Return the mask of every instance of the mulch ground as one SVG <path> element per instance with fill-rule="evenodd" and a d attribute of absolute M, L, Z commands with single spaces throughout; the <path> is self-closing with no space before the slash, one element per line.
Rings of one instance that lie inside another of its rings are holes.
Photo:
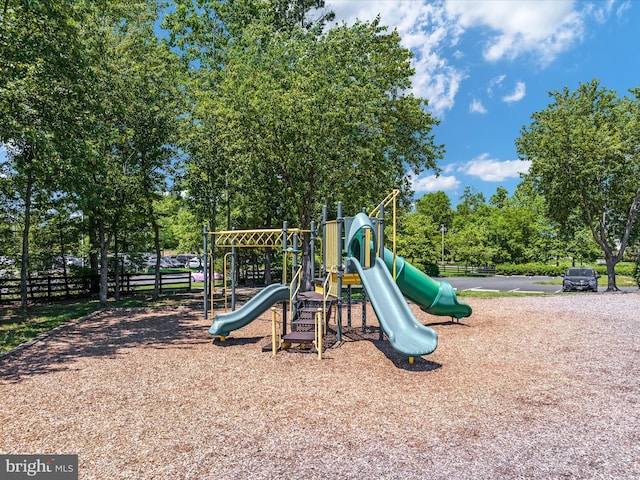
<path fill-rule="evenodd" d="M 623 294 L 589 294 L 469 300 L 475 312 L 459 324 L 425 314 L 412 305 L 416 318 L 438 331 L 440 345 L 432 355 L 419 358 L 412 365 L 380 339 L 374 312 L 367 308 L 367 332 L 361 332 L 360 306 L 355 308 L 351 328 L 345 326 L 344 342 L 329 341 L 321 362 L 312 350 L 281 352 L 274 358 L 261 347 L 270 341 L 271 323 L 269 313 L 231 335 L 226 343 L 211 342 L 201 310 L 190 301 L 179 307 L 106 311 L 58 331 L 13 354 L 0 359 L 0 453 L 79 455 L 81 479 L 332 479 L 377 478 L 385 479 L 640 478 L 640 293 Z"/>

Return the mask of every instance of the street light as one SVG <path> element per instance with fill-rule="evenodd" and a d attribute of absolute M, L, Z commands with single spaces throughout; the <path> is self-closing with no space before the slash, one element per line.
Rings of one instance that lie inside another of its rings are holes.
<path fill-rule="evenodd" d="M 441 224 L 440 231 L 441 229 L 442 237 L 441 257 L 441 262 L 443 273 L 444 271 L 444 235 L 447 230 L 444 224 Z"/>

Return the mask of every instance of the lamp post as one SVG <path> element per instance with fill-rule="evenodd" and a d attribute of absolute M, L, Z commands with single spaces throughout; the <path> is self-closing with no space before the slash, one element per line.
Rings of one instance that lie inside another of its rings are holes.
<path fill-rule="evenodd" d="M 442 234 L 441 258 L 441 262 L 443 273 L 444 271 L 444 235 L 447 229 L 446 228 L 444 224 L 441 224 L 441 225 L 440 229 Z"/>

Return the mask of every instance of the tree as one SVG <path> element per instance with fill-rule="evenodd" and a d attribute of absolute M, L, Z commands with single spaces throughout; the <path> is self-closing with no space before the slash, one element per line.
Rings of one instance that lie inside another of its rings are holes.
<path fill-rule="evenodd" d="M 293 225 L 308 230 L 312 218 L 318 218 L 322 205 L 343 201 L 346 211 L 359 211 L 363 206 L 374 205 L 392 189 L 400 187 L 405 197 L 409 190 L 406 172 L 436 167 L 436 160 L 442 156 L 442 148 L 434 144 L 431 129 L 438 121 L 424 110 L 426 102 L 407 93 L 413 71 L 410 64 L 411 53 L 401 46 L 397 32 L 389 32 L 378 21 L 338 26 L 325 31 L 323 24 L 333 16 L 319 10 L 325 3 L 321 0 L 244 0 L 235 2 L 179 0 L 174 13 L 167 16 L 164 26 L 170 30 L 172 40 L 192 68 L 192 128 L 186 145 L 189 193 L 207 208 L 210 227 L 215 228 L 217 206 L 225 200 L 228 220 L 233 206 L 248 206 L 253 212 L 242 216 L 259 224 L 240 226 L 246 228 L 259 228 L 287 220 Z M 309 238 L 305 236 L 303 248 L 305 265 L 309 264 Z"/>
<path fill-rule="evenodd" d="M 434 223 L 438 225 L 438 229 L 442 224 L 447 229 L 451 228 L 453 219 L 455 212 L 451 207 L 451 203 L 450 199 L 446 193 L 441 191 L 431 193 L 427 193 L 417 200 L 415 205 L 416 211 L 424 215 L 431 217 Z"/>
<path fill-rule="evenodd" d="M 247 28 L 243 37 L 227 54 L 226 71 L 219 89 L 226 105 L 230 140 L 242 154 L 242 163 L 253 162 L 262 171 L 271 172 L 269 184 L 278 186 L 294 209 L 298 226 L 309 229 L 311 219 L 318 215 L 322 204 L 342 199 L 347 211 L 358 211 L 364 205 L 373 205 L 395 186 L 407 191 L 406 170 L 410 169 L 417 173 L 425 168 L 435 168 L 442 149 L 434 144 L 431 129 L 438 122 L 423 109 L 425 102 L 405 93 L 412 70 L 409 62 L 410 52 L 400 46 L 397 32 L 388 33 L 378 22 L 358 23 L 352 27 L 339 26 L 320 36 L 298 31 L 285 35 L 279 34 L 260 24 Z M 302 249 L 308 255 L 308 239 Z"/>
<path fill-rule="evenodd" d="M 86 78 L 93 79 L 90 85 L 83 85 L 87 90 L 79 121 L 82 128 L 74 139 L 82 146 L 66 164 L 67 183 L 65 191 L 75 196 L 80 209 L 89 217 L 90 235 L 94 249 L 91 267 L 100 272 L 99 302 L 106 306 L 108 293 L 108 254 L 112 246 L 118 254 L 127 229 L 152 227 L 158 252 L 159 234 L 153 202 L 164 188 L 167 167 L 173 156 L 173 143 L 180 107 L 180 81 L 177 57 L 164 42 L 159 41 L 153 33 L 158 4 L 126 4 L 122 6 L 111 4 L 96 8 L 83 24 L 84 45 L 91 59 Z M 158 280 L 153 295 L 158 296 Z"/>
<path fill-rule="evenodd" d="M 431 217 L 416 211 L 400 217 L 398 224 L 397 241 L 397 248 L 398 254 L 404 257 L 415 266 L 423 271 L 427 271 L 429 265 L 439 263 L 440 259 L 440 225 L 435 223 Z M 391 225 L 384 230 L 389 230 L 388 235 L 392 233 Z"/>
<path fill-rule="evenodd" d="M 640 207 L 640 88 L 632 91 L 634 97 L 618 97 L 616 92 L 602 87 L 597 79 L 587 83 L 581 83 L 576 91 L 571 92 L 568 88 L 550 93 L 554 101 L 545 109 L 532 115 L 533 123 L 522 128 L 521 135 L 515 142 L 521 159 L 532 161 L 528 175 L 547 202 L 547 212 L 550 218 L 564 225 L 575 214 L 589 230 L 593 239 L 600 247 L 606 260 L 608 279 L 608 291 L 618 290 L 616 285 L 615 266 L 623 257 L 625 250 L 635 231 L 634 227 Z"/>
<path fill-rule="evenodd" d="M 22 251 L 21 272 L 22 308 L 27 309 L 26 281 L 29 264 L 29 238 L 32 208 L 37 197 L 44 199 L 57 189 L 56 182 L 60 169 L 61 153 L 69 148 L 69 131 L 73 129 L 77 119 L 77 100 L 83 94 L 78 82 L 87 59 L 81 40 L 81 24 L 90 3 L 46 0 L 35 2 L 5 0 L 0 17 L 0 109 L 2 116 L 0 122 L 0 143 L 9 144 L 11 187 L 22 211 Z"/>
<path fill-rule="evenodd" d="M 496 254 L 496 248 L 490 240 L 490 220 L 492 209 L 486 203 L 484 195 L 473 187 L 466 187 L 461 198 L 462 202 L 458 204 L 452 226 L 448 234 L 450 248 L 456 260 L 459 260 L 471 265 L 487 265 L 493 262 Z"/>

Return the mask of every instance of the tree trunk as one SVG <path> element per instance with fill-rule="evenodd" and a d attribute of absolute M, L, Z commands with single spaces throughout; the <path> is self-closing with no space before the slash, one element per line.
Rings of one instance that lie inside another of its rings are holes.
<path fill-rule="evenodd" d="M 59 221 L 58 223 L 59 227 L 60 249 L 60 253 L 62 260 L 63 277 L 65 286 L 65 296 L 68 297 L 70 296 L 69 287 L 68 276 L 66 258 L 66 252 L 64 236 L 64 222 L 62 216 L 63 215 L 59 215 Z"/>
<path fill-rule="evenodd" d="M 610 258 L 607 258 L 606 264 L 607 268 L 608 282 L 607 287 L 607 291 L 619 291 L 616 282 L 615 267 L 616 263 L 612 262 Z"/>
<path fill-rule="evenodd" d="M 105 309 L 108 305 L 107 301 L 108 295 L 108 247 L 109 242 L 106 237 L 104 220 L 100 219 L 97 221 L 98 227 L 98 238 L 100 250 L 100 277 L 99 300 L 100 306 Z"/>
<path fill-rule="evenodd" d="M 161 260 L 160 251 L 159 228 L 158 224 L 153 214 L 151 218 L 152 223 L 152 227 L 154 234 L 154 246 L 156 255 L 155 278 L 154 288 L 152 298 L 155 302 L 159 299 L 159 295 L 161 283 L 160 260 Z"/>
<path fill-rule="evenodd" d="M 99 294 L 100 289 L 99 272 L 99 254 L 98 254 L 100 247 L 98 236 L 98 230 L 95 219 L 95 212 L 90 212 L 90 215 L 88 225 L 88 232 L 90 248 L 89 257 L 89 265 L 91 272 L 91 294 Z"/>
<path fill-rule="evenodd" d="M 21 277 L 21 309 L 26 312 L 27 308 L 27 279 L 29 260 L 29 240 L 31 205 L 31 198 L 33 187 L 33 170 L 28 166 L 27 179 L 24 200 L 25 204 L 24 219 L 24 225 L 22 241 Z M 31 157 L 31 152 L 27 154 Z"/>
<path fill-rule="evenodd" d="M 120 294 L 121 284 L 120 277 L 121 273 L 119 253 L 118 236 L 117 228 L 114 232 L 114 255 L 115 259 L 114 272 L 114 298 L 116 302 L 120 300 Z"/>

